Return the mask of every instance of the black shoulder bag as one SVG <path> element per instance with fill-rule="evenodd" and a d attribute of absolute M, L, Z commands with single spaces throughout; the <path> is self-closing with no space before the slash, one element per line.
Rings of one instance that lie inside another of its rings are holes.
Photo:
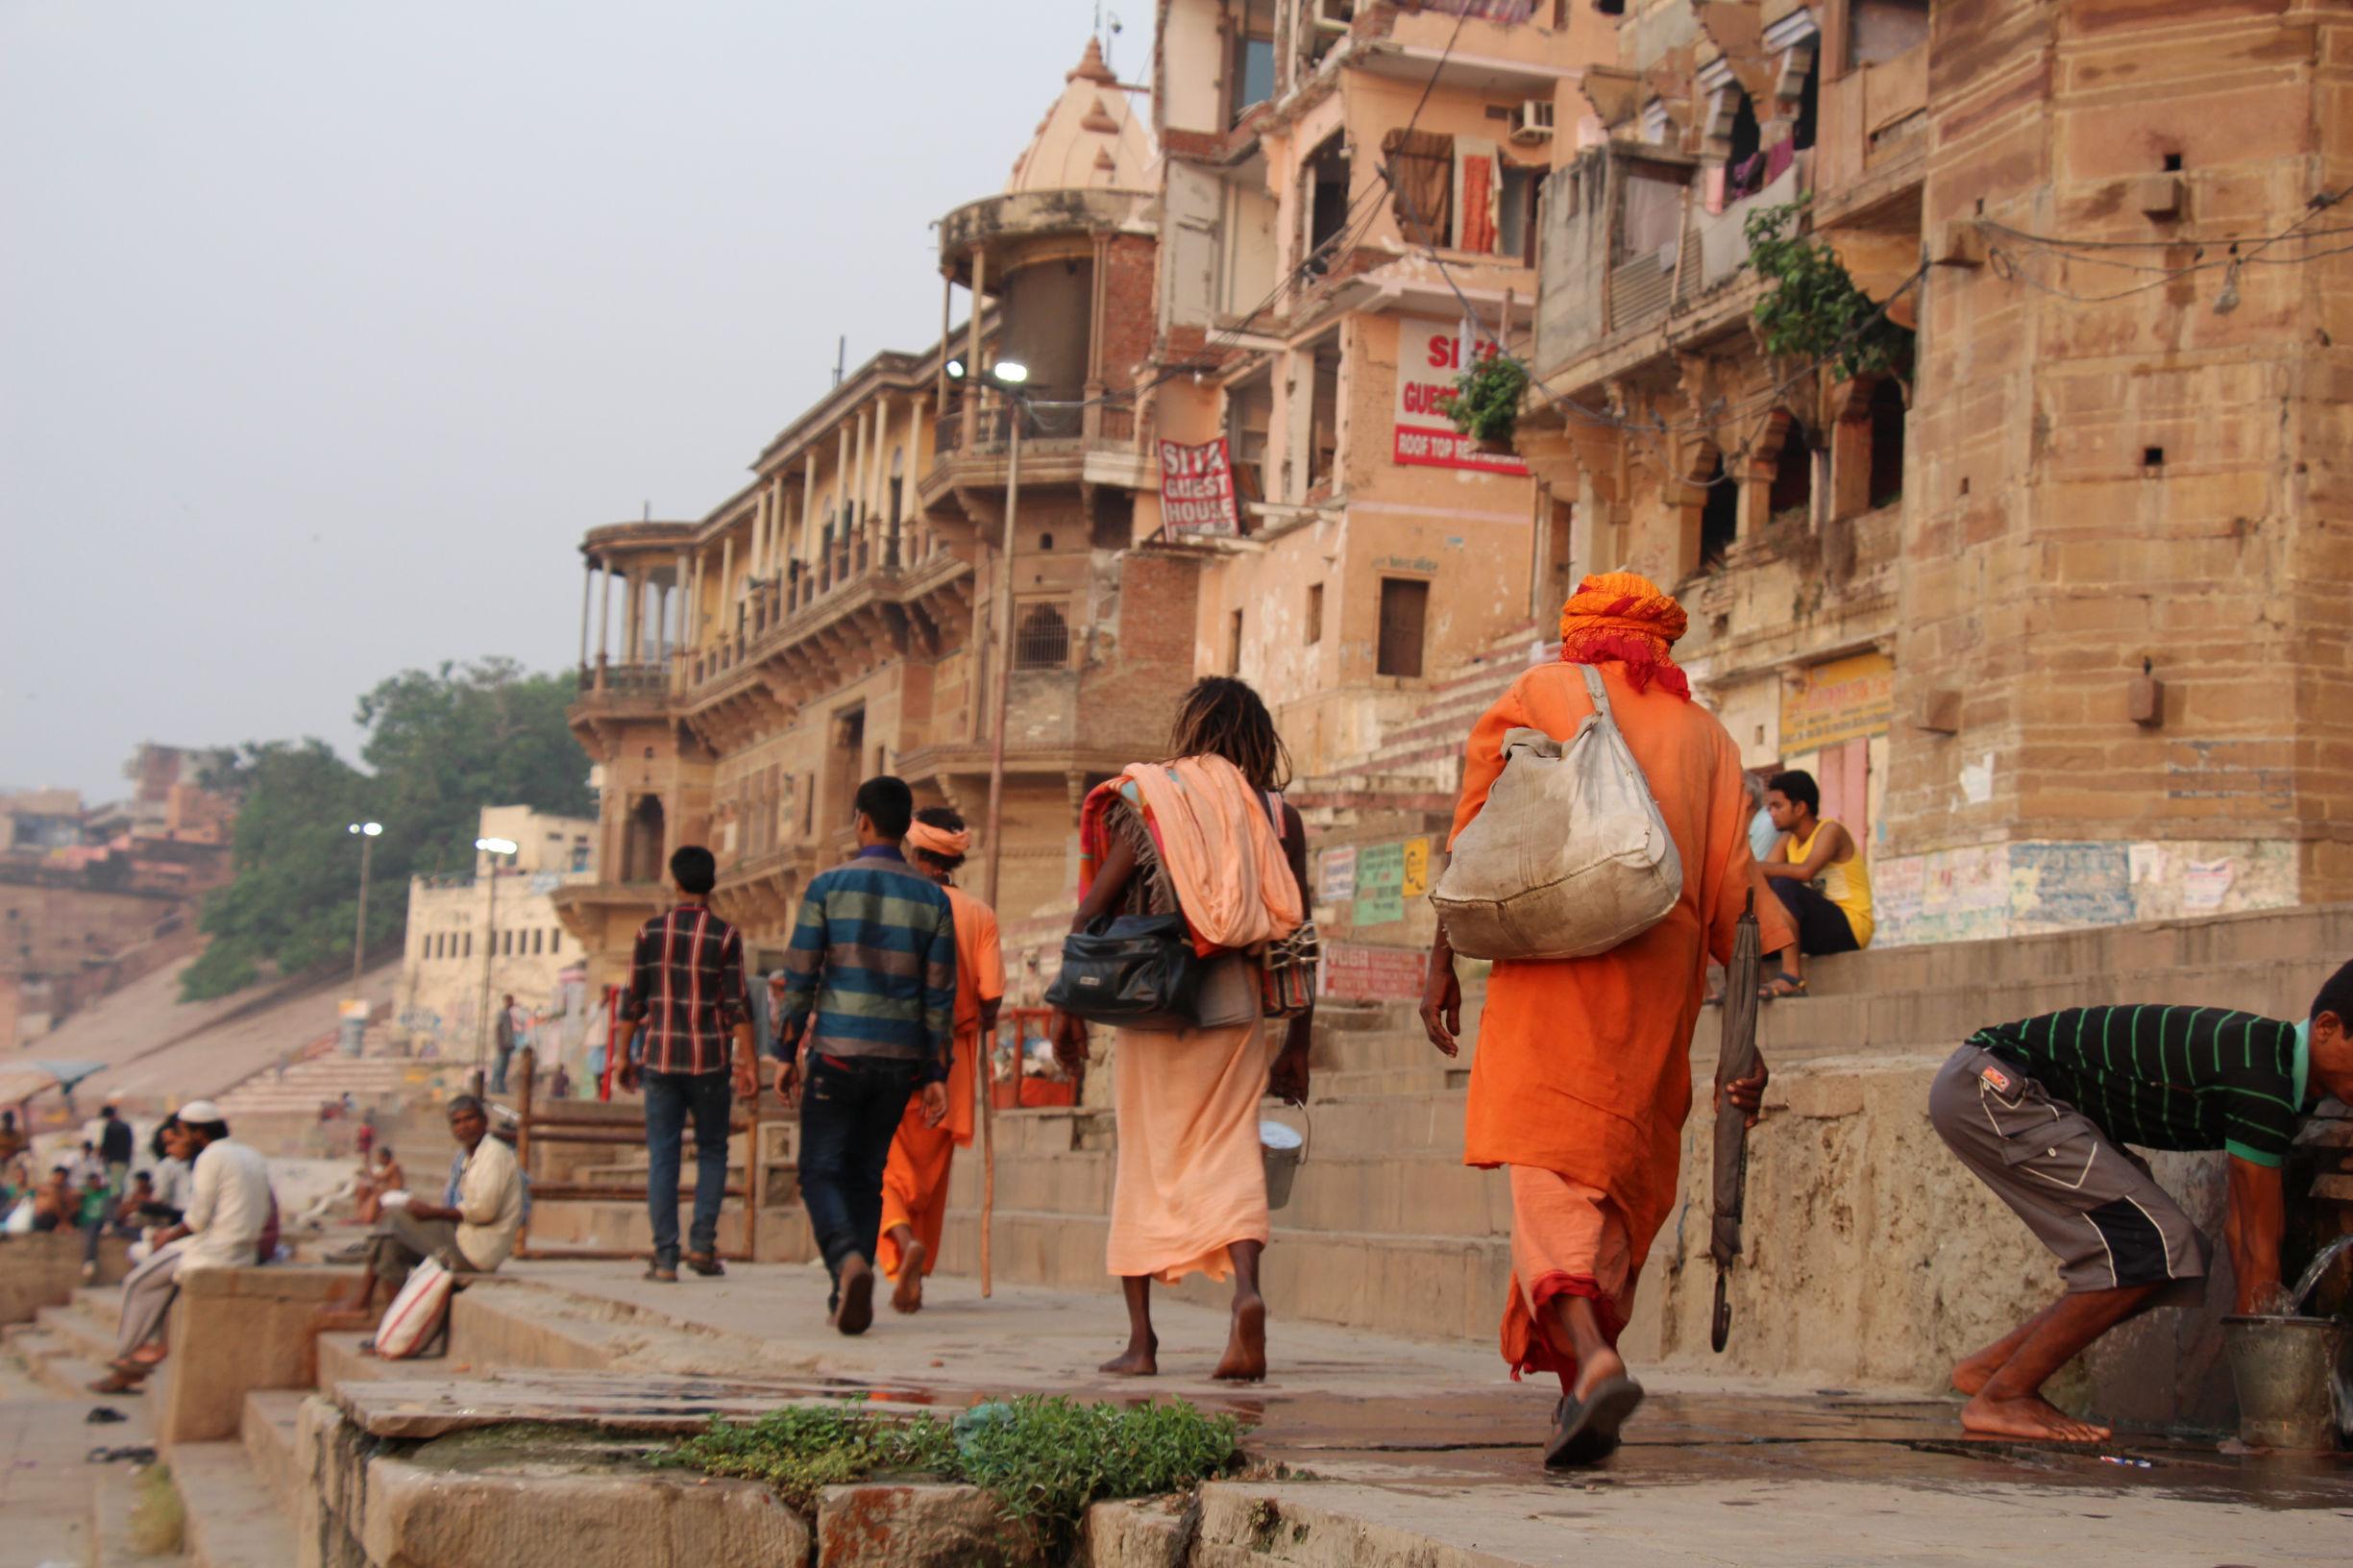
<path fill-rule="evenodd" d="M 1101 917 L 1064 940 L 1061 970 L 1046 992 L 1046 1005 L 1087 1021 L 1133 1029 L 1167 1032 L 1190 1028 L 1196 1021 L 1195 997 L 1203 966 L 1194 952 L 1189 926 L 1181 914 Z"/>

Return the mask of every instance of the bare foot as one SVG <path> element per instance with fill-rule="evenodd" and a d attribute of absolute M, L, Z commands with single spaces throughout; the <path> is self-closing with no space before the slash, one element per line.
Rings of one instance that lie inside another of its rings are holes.
<path fill-rule="evenodd" d="M 901 1313 L 913 1313 L 920 1311 L 923 1304 L 923 1269 L 926 1259 L 926 1248 L 920 1240 L 906 1243 L 900 1253 L 897 1277 L 892 1298 L 893 1309 Z"/>
<path fill-rule="evenodd" d="M 1604 1347 L 1585 1360 L 1581 1365 L 1574 1385 L 1574 1395 L 1581 1401 L 1589 1397 L 1594 1389 L 1605 1380 L 1626 1376 L 1627 1368 L 1621 1357 L 1613 1348 Z"/>
<path fill-rule="evenodd" d="M 1157 1339 L 1155 1335 L 1139 1345 L 1133 1342 L 1121 1356 L 1099 1366 L 1097 1371 L 1107 1375 L 1125 1377 L 1149 1377 L 1157 1375 Z"/>
<path fill-rule="evenodd" d="M 1255 1294 L 1238 1298 L 1233 1306 L 1231 1337 L 1225 1355 L 1213 1374 L 1214 1381 L 1260 1382 L 1266 1376 L 1265 1310 L 1262 1299 Z"/>
<path fill-rule="evenodd" d="M 844 1261 L 839 1273 L 840 1304 L 835 1316 L 835 1327 L 846 1335 L 862 1335 L 872 1322 L 875 1273 L 865 1258 L 853 1253 Z"/>
<path fill-rule="evenodd" d="M 1995 1347 L 1989 1347 L 1957 1362 L 1950 1376 L 1950 1385 L 1957 1392 L 1973 1397 L 1982 1390 L 2008 1359 L 1997 1354 Z"/>
<path fill-rule="evenodd" d="M 2112 1429 L 2070 1417 L 2038 1395 L 2002 1399 L 1991 1398 L 1982 1390 L 1965 1405 L 1960 1415 L 1964 1430 L 1974 1433 L 2063 1442 L 2096 1442 L 2109 1438 Z"/>

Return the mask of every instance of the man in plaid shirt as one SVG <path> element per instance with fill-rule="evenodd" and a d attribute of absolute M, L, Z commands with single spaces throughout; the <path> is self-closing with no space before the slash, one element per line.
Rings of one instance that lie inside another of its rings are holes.
<path fill-rule="evenodd" d="M 698 1177 L 686 1264 L 699 1274 L 712 1277 L 725 1272 L 717 1256 L 717 1231 L 727 1173 L 731 1090 L 747 1098 L 756 1095 L 755 1050 L 744 980 L 741 934 L 707 907 L 716 877 L 716 860 L 706 847 L 687 845 L 671 856 L 670 868 L 679 899 L 675 907 L 643 924 L 636 938 L 629 990 L 622 1008 L 621 1079 L 624 1090 L 644 1086 L 649 1162 L 648 1199 L 654 1246 L 648 1278 L 674 1282 L 678 1263 L 678 1188 L 685 1124 L 692 1117 L 697 1140 Z"/>

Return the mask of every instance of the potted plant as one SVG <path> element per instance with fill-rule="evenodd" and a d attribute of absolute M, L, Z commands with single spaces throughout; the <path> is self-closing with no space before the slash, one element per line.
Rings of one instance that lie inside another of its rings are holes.
<path fill-rule="evenodd" d="M 1530 380 L 1523 363 L 1500 351 L 1484 355 L 1469 369 L 1457 377 L 1453 392 L 1446 398 L 1442 410 L 1458 431 L 1469 437 L 1472 449 L 1485 453 L 1510 454 L 1520 403 Z"/>

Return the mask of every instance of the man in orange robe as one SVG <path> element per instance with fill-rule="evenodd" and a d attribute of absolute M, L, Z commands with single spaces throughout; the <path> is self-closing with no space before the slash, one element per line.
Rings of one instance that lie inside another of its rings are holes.
<path fill-rule="evenodd" d="M 1602 955 L 1570 960 L 1496 962 L 1491 970 L 1467 1100 L 1466 1164 L 1508 1167 L 1513 1204 L 1512 1277 L 1501 1344 L 1515 1378 L 1529 1370 L 1556 1372 L 1564 1388 L 1544 1456 L 1548 1466 L 1592 1463 L 1615 1450 L 1620 1427 L 1643 1397 L 1615 1348 L 1654 1237 L 1677 1198 L 1680 1133 L 1693 1097 L 1688 1050 L 1703 1001 L 1707 959 L 1728 960 L 1737 920 L 1752 890 L 1765 952 L 1795 940 L 1778 900 L 1763 891 L 1747 836 L 1749 810 L 1738 749 L 1718 721 L 1690 701 L 1688 682 L 1667 654 L 1687 625 L 1681 607 L 1638 575 L 1619 573 L 1586 577 L 1562 612 L 1562 662 L 1528 671 L 1477 723 L 1470 739 L 1454 836 L 1478 815 L 1502 769 L 1506 732 L 1527 726 L 1565 741 L 1594 710 L 1576 664 L 1598 668 L 1619 727 L 1642 770 L 1681 859 L 1682 896 L 1660 922 Z M 1451 947 L 1440 927 L 1421 1013 L 1434 1045 L 1456 1055 L 1462 1000 Z M 1767 1078 L 1761 1062 L 1753 1077 L 1722 1088 L 1753 1119 Z"/>
<path fill-rule="evenodd" d="M 895 1284 L 893 1306 L 903 1313 L 921 1310 L 924 1277 L 937 1265 L 955 1148 L 970 1145 L 973 1134 L 976 1076 L 984 1039 L 993 1035 L 1006 984 L 996 917 L 988 906 L 958 889 L 951 879 L 969 852 L 970 836 L 961 816 L 943 806 L 919 811 L 907 838 L 914 864 L 944 887 L 952 909 L 957 955 L 955 1046 L 947 1083 L 948 1112 L 937 1128 L 928 1126 L 913 1102 L 894 1139 L 885 1172 L 878 1265 Z"/>

